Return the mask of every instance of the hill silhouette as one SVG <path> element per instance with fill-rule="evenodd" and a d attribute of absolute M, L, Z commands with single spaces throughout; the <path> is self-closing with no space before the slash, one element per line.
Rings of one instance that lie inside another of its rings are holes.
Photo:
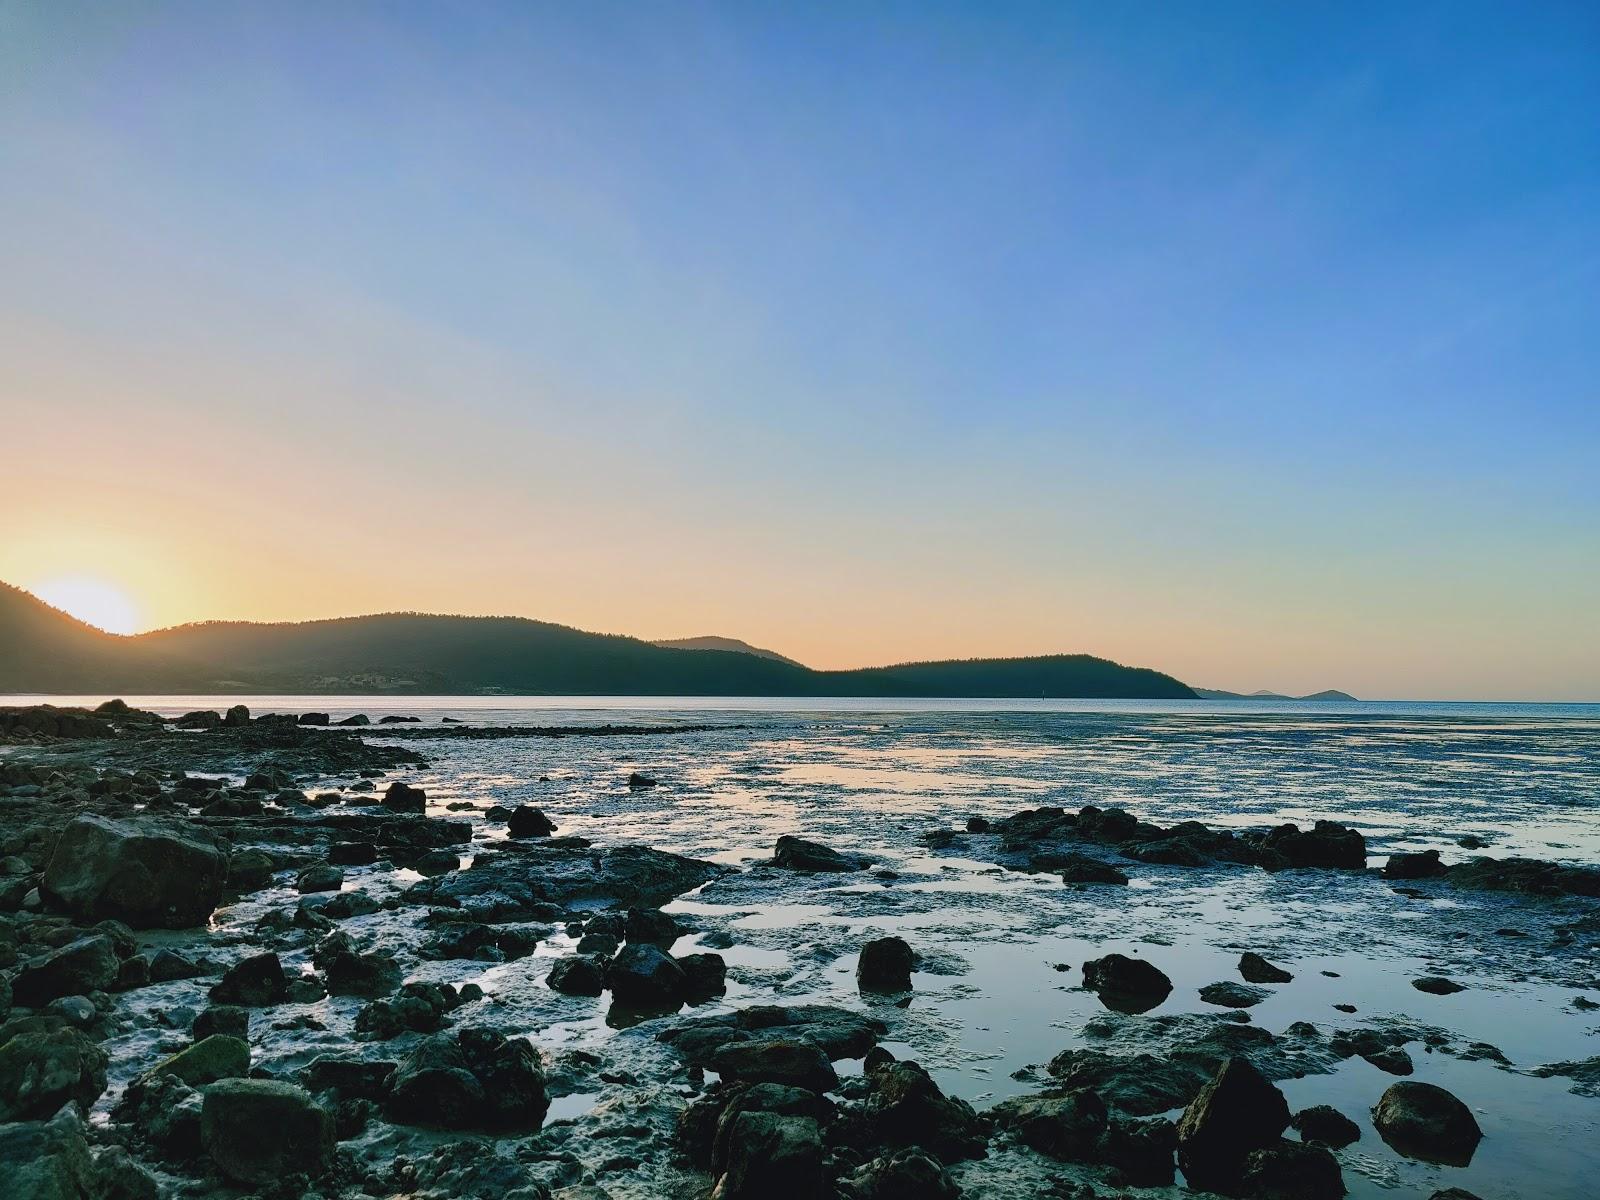
<path fill-rule="evenodd" d="M 597 634 L 526 618 L 393 613 L 293 623 L 205 622 L 126 637 L 104 633 L 52 608 L 26 592 L 0 583 L 0 692 L 384 692 L 422 694 L 727 695 L 757 696 L 1194 698 L 1192 690 L 1171 676 L 1086 655 L 913 663 L 850 671 L 817 671 L 783 660 L 733 650 L 668 648 L 626 636 Z"/>

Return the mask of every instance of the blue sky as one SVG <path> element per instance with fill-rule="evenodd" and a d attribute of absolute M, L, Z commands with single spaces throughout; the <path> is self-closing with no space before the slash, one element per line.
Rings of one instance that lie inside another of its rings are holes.
<path fill-rule="evenodd" d="M 1600 9 L 1578 4 L 581 5 L 11 4 L 0 5 L 0 391 L 24 466 L 0 486 L 43 502 L 35 522 L 0 538 L 0 578 L 100 569 L 143 598 L 152 624 L 209 616 L 291 617 L 397 607 L 516 612 L 629 633 L 743 635 L 823 666 L 960 654 L 1088 649 L 1216 686 L 1337 687 L 1379 695 L 1600 698 Z"/>

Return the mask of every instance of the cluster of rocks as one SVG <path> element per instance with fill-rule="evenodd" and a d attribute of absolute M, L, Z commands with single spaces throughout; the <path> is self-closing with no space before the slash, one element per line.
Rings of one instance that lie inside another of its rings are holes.
<path fill-rule="evenodd" d="M 898 1061 L 875 1043 L 885 1027 L 870 1019 L 830 1006 L 765 1006 L 679 1023 L 659 1036 L 694 1065 L 717 1072 L 720 1080 L 685 1108 L 679 1122 L 679 1144 L 689 1162 L 711 1174 L 718 1200 L 779 1196 L 821 1200 L 892 1200 L 903 1197 L 955 1198 L 962 1193 L 946 1168 L 962 1160 L 985 1155 L 990 1124 L 962 1100 L 947 1096 L 918 1063 Z M 863 1075 L 841 1079 L 832 1060 L 863 1057 Z"/>
<path fill-rule="evenodd" d="M 725 992 L 727 967 L 722 956 L 711 951 L 675 956 L 669 950 L 685 931 L 673 917 L 652 909 L 634 908 L 622 913 L 604 912 L 567 926 L 569 935 L 578 937 L 575 953 L 555 960 L 546 981 L 553 990 L 570 995 L 597 996 L 609 990 L 614 1005 L 639 1015 L 675 1012 L 685 1004 L 703 1003 Z"/>

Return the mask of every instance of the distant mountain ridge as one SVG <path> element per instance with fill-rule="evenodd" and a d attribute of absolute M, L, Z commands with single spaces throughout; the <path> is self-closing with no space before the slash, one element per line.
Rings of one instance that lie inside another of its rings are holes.
<path fill-rule="evenodd" d="M 1345 692 L 1334 689 L 1329 689 L 1302 696 L 1292 696 L 1263 689 L 1247 694 L 1216 689 L 1194 688 L 1195 693 L 1201 698 L 1221 700 L 1242 699 L 1271 699 L 1328 702 L 1360 702 L 1358 698 Z"/>
<path fill-rule="evenodd" d="M 913 663 L 848 671 L 817 671 L 783 659 L 743 651 L 662 647 L 636 638 L 593 633 L 520 617 L 473 617 L 394 613 L 293 623 L 205 622 L 124 637 L 94 629 L 11 585 L 0 584 L 0 691 L 57 693 L 304 692 L 325 693 L 630 695 L 1193 699 L 1196 693 L 1172 676 L 1083 654 Z"/>
<path fill-rule="evenodd" d="M 693 650 L 713 650 L 747 654 L 799 666 L 804 666 L 796 660 L 771 650 L 754 646 L 739 639 L 710 635 L 676 639 L 655 639 L 651 644 L 663 648 Z"/>

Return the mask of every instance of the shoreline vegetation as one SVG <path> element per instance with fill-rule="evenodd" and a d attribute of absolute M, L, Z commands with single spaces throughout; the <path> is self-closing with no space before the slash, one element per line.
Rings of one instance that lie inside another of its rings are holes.
<path fill-rule="evenodd" d="M 28 593 L 0 583 L 0 693 L 203 693 L 637 695 L 911 698 L 1193 699 L 1197 693 L 1173 676 L 1084 654 L 921 662 L 843 671 L 815 670 L 768 653 L 663 646 L 626 636 L 596 634 L 532 619 L 395 613 L 294 623 L 206 622 L 128 636 L 104 633 L 50 607 Z"/>

